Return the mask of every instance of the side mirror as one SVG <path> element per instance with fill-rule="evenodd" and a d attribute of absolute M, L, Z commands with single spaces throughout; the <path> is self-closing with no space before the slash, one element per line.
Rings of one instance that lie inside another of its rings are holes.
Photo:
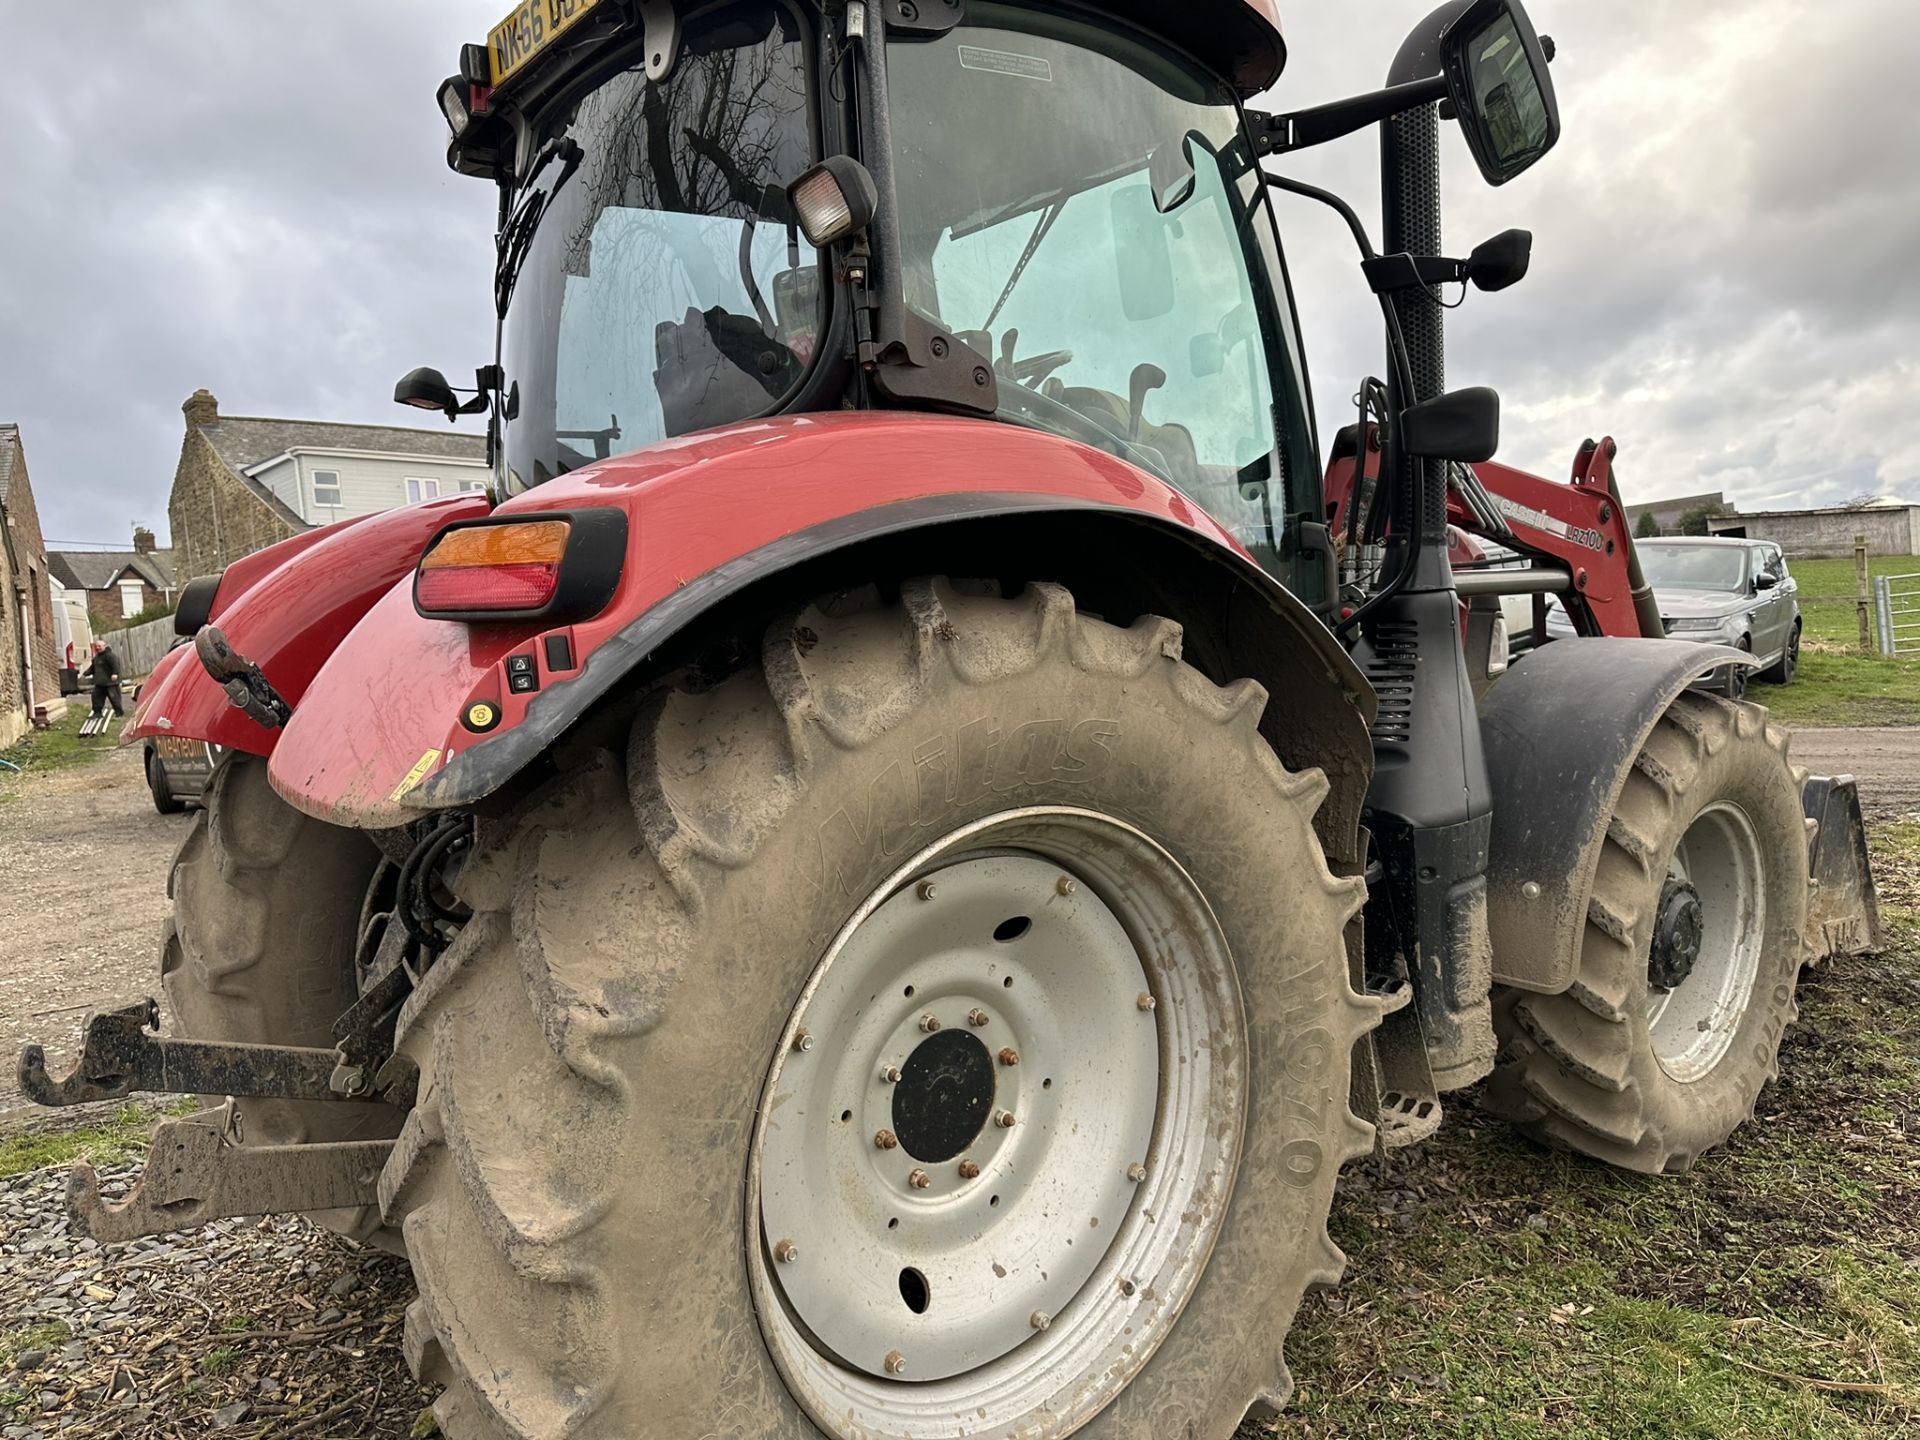
<path fill-rule="evenodd" d="M 421 367 L 409 372 L 396 384 L 393 398 L 397 403 L 425 410 L 440 411 L 451 420 L 459 413 L 460 406 L 453 390 L 440 371 L 431 367 Z"/>
<path fill-rule="evenodd" d="M 1489 185 L 1502 185 L 1531 167 L 1551 149 L 1561 135 L 1557 100 L 1548 69 L 1548 56 L 1520 0 L 1473 0 L 1445 31 L 1441 47 L 1447 88 L 1476 161 Z"/>
<path fill-rule="evenodd" d="M 1778 576 L 1763 571 L 1755 575 L 1753 583 L 1756 593 L 1776 589 L 1780 583 Z"/>
<path fill-rule="evenodd" d="M 1489 461 L 1499 448 L 1500 404 L 1498 392 L 1488 387 L 1473 387 L 1444 394 L 1405 410 L 1400 419 L 1400 440 L 1407 453 L 1417 457 L 1467 463 Z"/>
<path fill-rule="evenodd" d="M 1515 229 L 1503 233 L 1477 246 L 1466 261 L 1465 272 L 1467 280 L 1483 292 L 1495 292 L 1510 287 L 1526 277 L 1530 267 L 1532 240 L 1531 232 Z"/>

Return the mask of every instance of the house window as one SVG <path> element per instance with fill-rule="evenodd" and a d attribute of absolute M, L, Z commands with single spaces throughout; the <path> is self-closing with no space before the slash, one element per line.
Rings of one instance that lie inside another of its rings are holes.
<path fill-rule="evenodd" d="M 121 602 L 122 618 L 136 616 L 144 607 L 144 586 L 140 580 L 122 580 L 118 586 Z"/>
<path fill-rule="evenodd" d="M 326 470 L 317 470 L 312 473 L 312 486 L 313 504 L 317 507 L 340 507 L 343 503 L 339 472 Z"/>
<path fill-rule="evenodd" d="M 409 503 L 416 503 L 423 500 L 438 498 L 440 491 L 440 482 L 436 479 L 408 478 L 405 483 L 407 496 Z"/>

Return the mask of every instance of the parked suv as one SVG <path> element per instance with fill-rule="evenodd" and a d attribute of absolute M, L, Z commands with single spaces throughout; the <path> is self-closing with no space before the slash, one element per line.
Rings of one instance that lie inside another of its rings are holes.
<path fill-rule="evenodd" d="M 1792 682 L 1797 671 L 1802 630 L 1796 585 L 1779 545 L 1765 541 L 1717 537 L 1642 540 L 1635 545 L 1647 580 L 1652 586 L 1669 634 L 1679 639 L 1729 645 L 1752 653 L 1762 662 L 1758 678 L 1778 685 Z M 1556 605 L 1549 613 L 1547 632 L 1558 639 L 1575 633 L 1566 612 Z M 1744 693 L 1747 671 L 1720 677 L 1718 687 L 1736 696 Z"/>

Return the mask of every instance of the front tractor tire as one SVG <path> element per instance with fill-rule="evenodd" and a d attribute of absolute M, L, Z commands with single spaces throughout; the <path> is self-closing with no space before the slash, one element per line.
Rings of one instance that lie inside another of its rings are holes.
<path fill-rule="evenodd" d="M 1363 887 L 1330 875 L 1311 823 L 1327 782 L 1284 770 L 1257 732 L 1265 694 L 1249 681 L 1220 688 L 1180 661 L 1178 626 L 1147 618 L 1124 630 L 1078 614 L 1065 590 L 1040 584 L 1007 599 L 989 588 L 920 581 L 885 599 L 869 588 L 790 613 L 768 629 L 758 661 L 714 684 L 683 678 L 645 694 L 620 754 L 603 749 L 481 836 L 459 885 L 475 916 L 405 1006 L 398 1044 L 421 1068 L 420 1099 L 381 1181 L 384 1216 L 403 1227 L 420 1294 L 407 1316 L 407 1352 L 452 1439 L 703 1435 L 892 1440 L 1008 1435 L 1226 1439 L 1250 1408 L 1280 1406 L 1290 1390 L 1281 1344 L 1305 1287 L 1334 1283 L 1344 1262 L 1325 1231 L 1337 1169 L 1372 1143 L 1348 1105 L 1350 1053 L 1378 1009 L 1350 989 L 1342 935 Z"/>
<path fill-rule="evenodd" d="M 331 1023 L 357 999 L 353 959 L 362 903 L 381 855 L 364 834 L 308 818 L 271 789 L 264 758 L 231 751 L 216 767 L 169 873 L 168 891 L 173 907 L 162 936 L 161 969 L 166 1008 L 175 1034 L 194 1039 L 331 1048 Z M 248 1099 L 235 1101 L 241 1142 L 271 1145 L 387 1138 L 398 1131 L 398 1113 L 385 1104 Z M 328 1221 L 352 1230 L 350 1217 L 329 1212 Z"/>
<path fill-rule="evenodd" d="M 1807 959 L 1808 842 L 1801 800 L 1802 774 L 1787 761 L 1788 738 L 1758 706 L 1691 691 L 1674 699 L 1634 761 L 1608 826 L 1583 932 L 1576 980 L 1564 995 L 1506 993 L 1495 1007 L 1504 1061 L 1489 1084 L 1488 1104 L 1537 1138 L 1641 1173 L 1679 1173 L 1750 1118 L 1763 1086 L 1777 1076 L 1780 1041 L 1797 1014 L 1795 987 Z"/>

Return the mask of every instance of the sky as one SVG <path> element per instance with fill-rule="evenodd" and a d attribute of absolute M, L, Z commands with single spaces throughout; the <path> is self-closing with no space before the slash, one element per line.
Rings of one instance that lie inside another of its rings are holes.
<path fill-rule="evenodd" d="M 166 533 L 166 500 L 182 436 L 181 402 L 198 386 L 214 391 L 224 412 L 374 423 L 421 423 L 391 403 L 392 381 L 416 364 L 435 364 L 456 381 L 490 359 L 491 186 L 449 172 L 434 91 L 465 40 L 480 40 L 508 0 L 177 0 L 8 6 L 0 140 L 0 421 L 18 421 L 49 545 L 126 544 L 136 523 Z M 1448 249 L 1454 254 L 1509 226 L 1535 232 L 1533 274 L 1514 290 L 1470 297 L 1449 319 L 1449 383 L 1495 385 L 1506 400 L 1502 460 L 1561 479 L 1584 437 L 1613 434 L 1628 502 L 1718 489 L 1741 508 L 1801 507 L 1879 493 L 1920 501 L 1920 109 L 1912 100 L 1920 31 L 1898 0 L 1606 0 L 1532 0 L 1535 22 L 1557 41 L 1563 141 L 1536 169 L 1497 191 L 1482 184 L 1456 132 L 1444 136 Z M 1330 212 L 1290 199 L 1281 212 L 1323 436 L 1345 422 L 1358 380 L 1384 367 L 1378 319 L 1344 230 Z M 1375 87 L 1426 4 L 1394 0 L 1281 0 L 1293 58 L 1267 109 L 1300 108 Z M 1347 194 L 1378 233 L 1378 145 L 1364 134 L 1288 159 L 1280 169 Z"/>

